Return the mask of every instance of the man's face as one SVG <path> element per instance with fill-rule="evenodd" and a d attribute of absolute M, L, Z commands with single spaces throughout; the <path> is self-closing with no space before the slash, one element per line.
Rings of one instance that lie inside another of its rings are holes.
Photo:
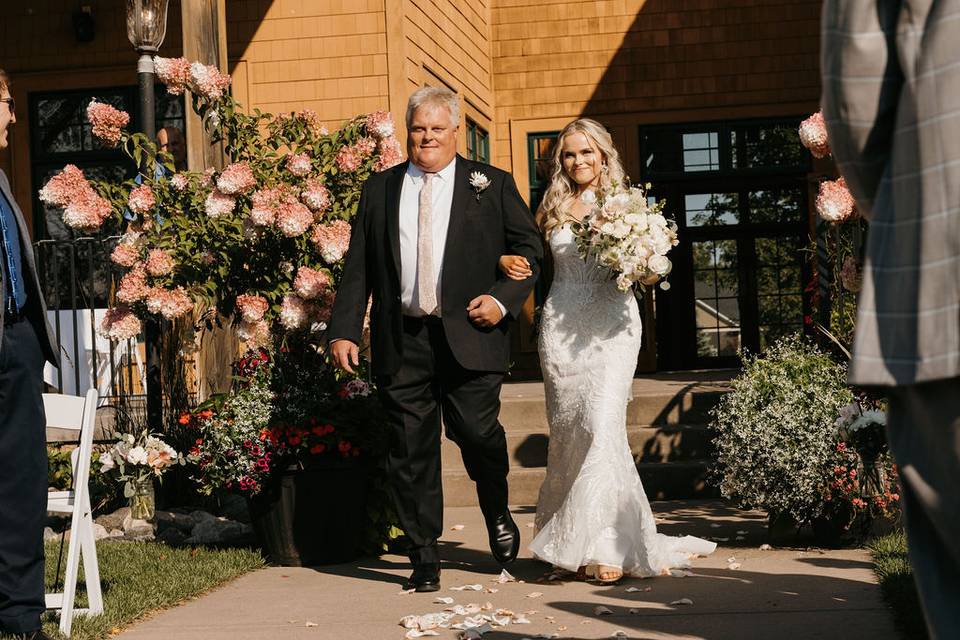
<path fill-rule="evenodd" d="M 0 103 L 0 149 L 5 149 L 8 145 L 8 128 L 16 122 L 16 116 L 13 109 L 13 105 L 9 101 L 11 98 L 8 88 L 4 86 L 0 90 L 0 100 L 4 101 Z"/>
<path fill-rule="evenodd" d="M 414 111 L 408 131 L 407 144 L 408 157 L 419 168 L 427 172 L 436 172 L 447 166 L 456 156 L 458 127 L 451 122 L 451 114 L 447 106 L 427 103 L 421 106 Z"/>
<path fill-rule="evenodd" d="M 160 150 L 170 153 L 173 157 L 175 166 L 178 170 L 182 170 L 186 168 L 186 147 L 184 138 L 178 129 L 171 127 L 165 127 L 158 132 L 157 139 Z"/>

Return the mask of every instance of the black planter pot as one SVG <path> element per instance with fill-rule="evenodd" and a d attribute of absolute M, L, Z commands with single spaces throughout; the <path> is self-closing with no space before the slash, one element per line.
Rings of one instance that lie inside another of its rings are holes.
<path fill-rule="evenodd" d="M 347 460 L 323 457 L 312 461 L 304 468 L 292 468 L 278 473 L 259 494 L 249 499 L 251 522 L 263 549 L 271 563 L 284 566 L 310 566 L 348 562 L 360 556 L 360 546 L 364 536 L 368 470 L 366 465 L 353 459 Z"/>

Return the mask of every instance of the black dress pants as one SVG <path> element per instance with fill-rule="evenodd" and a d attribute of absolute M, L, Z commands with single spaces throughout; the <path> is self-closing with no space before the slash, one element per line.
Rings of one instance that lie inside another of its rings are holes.
<path fill-rule="evenodd" d="M 28 633 L 40 628 L 40 616 L 45 611 L 44 592 L 44 557 L 43 532 L 46 516 L 47 494 L 47 459 L 44 410 L 42 400 L 42 372 L 44 358 L 35 332 L 30 322 L 22 320 L 5 325 L 0 353 L 0 633 Z"/>
<path fill-rule="evenodd" d="M 451 352 L 440 319 L 405 317 L 403 331 L 403 364 L 395 374 L 378 378 L 378 386 L 387 414 L 391 435 L 388 465 L 390 488 L 402 526 L 411 542 L 410 559 L 414 564 L 440 562 L 437 543 L 442 530 L 443 507 L 440 436 L 441 418 L 446 427 L 446 436 L 459 445 L 466 470 L 476 484 L 481 511 L 488 520 L 507 512 L 508 499 L 508 460 L 504 430 L 498 420 L 503 373 L 470 371 L 460 366 Z"/>

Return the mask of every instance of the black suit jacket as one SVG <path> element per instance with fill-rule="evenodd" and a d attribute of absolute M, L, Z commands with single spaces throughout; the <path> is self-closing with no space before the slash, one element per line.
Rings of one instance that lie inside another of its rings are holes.
<path fill-rule="evenodd" d="M 12 208 L 17 224 L 20 239 L 22 267 L 27 275 L 24 281 L 26 286 L 27 305 L 24 311 L 33 326 L 47 361 L 59 367 L 59 359 L 57 341 L 47 319 L 45 301 L 40 285 L 31 241 L 25 220 L 13 196 L 6 174 L 0 169 L 0 188 Z M 6 298 L 6 265 L 4 260 L 0 259 L 0 308 Z M 4 326 L 4 317 L 0 312 L 0 341 L 2 341 Z"/>
<path fill-rule="evenodd" d="M 467 369 L 482 371 L 505 371 L 509 361 L 508 319 L 518 315 L 538 276 L 543 248 L 534 219 L 519 193 L 511 175 L 492 166 L 468 160 L 458 155 L 456 159 L 453 196 L 442 271 L 441 292 L 442 321 L 448 343 L 459 364 Z M 359 344 L 368 297 L 372 295 L 371 324 L 371 358 L 374 374 L 389 375 L 398 371 L 402 360 L 402 312 L 401 307 L 399 213 L 401 187 L 408 162 L 371 176 L 364 186 L 328 331 L 329 340 L 347 339 Z M 491 294 L 507 308 L 508 316 L 493 328 L 480 329 L 470 321 L 466 308 L 470 300 L 482 294 Z M 530 261 L 533 275 L 523 281 L 510 280 L 498 270 L 498 259 L 505 254 L 523 255 Z M 490 179 L 491 185 L 478 195 L 470 184 L 471 172 L 481 172 Z"/>

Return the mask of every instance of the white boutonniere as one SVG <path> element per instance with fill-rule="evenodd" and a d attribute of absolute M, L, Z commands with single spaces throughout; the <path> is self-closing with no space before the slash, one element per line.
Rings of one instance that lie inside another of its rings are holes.
<path fill-rule="evenodd" d="M 489 178 L 484 174 L 480 172 L 472 172 L 470 176 L 470 184 L 474 189 L 477 201 L 479 202 L 481 193 L 490 186 L 491 182 Z"/>

